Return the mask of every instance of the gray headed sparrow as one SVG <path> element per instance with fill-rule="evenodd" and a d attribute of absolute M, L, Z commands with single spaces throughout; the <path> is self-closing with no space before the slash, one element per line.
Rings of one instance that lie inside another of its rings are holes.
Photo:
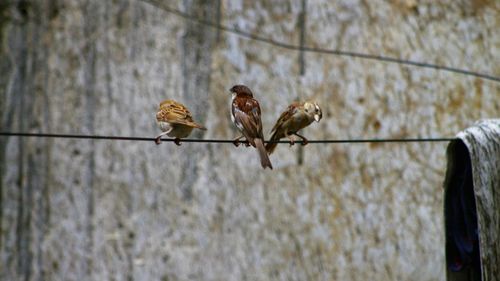
<path fill-rule="evenodd" d="M 156 117 L 157 123 L 163 132 L 155 138 L 155 144 L 160 144 L 162 136 L 167 135 L 175 138 L 174 142 L 178 145 L 180 145 L 180 138 L 184 138 L 188 136 L 195 127 L 202 130 L 206 130 L 206 128 L 194 122 L 191 114 L 187 108 L 184 105 L 173 100 L 163 100 L 160 104 Z"/>
<path fill-rule="evenodd" d="M 232 100 L 231 115 L 232 121 L 243 135 L 235 139 L 235 145 L 238 146 L 239 140 L 243 137 L 245 137 L 249 144 L 257 149 L 260 157 L 261 165 L 264 169 L 268 167 L 272 170 L 272 165 L 264 147 L 264 141 L 260 107 L 258 101 L 254 99 L 251 90 L 247 87 L 243 85 L 235 85 L 229 90 L 232 94 Z"/>
<path fill-rule="evenodd" d="M 295 135 L 303 139 L 303 145 L 307 145 L 307 139 L 296 132 L 308 126 L 314 121 L 319 122 L 322 117 L 322 111 L 317 103 L 307 102 L 294 102 L 288 106 L 287 110 L 282 113 L 271 131 L 272 135 L 270 141 L 277 141 L 284 137 L 288 137 L 292 146 L 295 141 L 291 135 Z M 277 145 L 277 143 L 268 142 L 266 146 L 266 151 L 270 154 L 273 152 Z"/>

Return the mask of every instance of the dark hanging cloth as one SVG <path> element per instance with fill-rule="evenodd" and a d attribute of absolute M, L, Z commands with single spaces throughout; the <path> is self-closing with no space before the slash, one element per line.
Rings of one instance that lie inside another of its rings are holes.
<path fill-rule="evenodd" d="M 447 151 L 447 171 L 444 185 L 445 191 L 444 210 L 445 220 L 447 279 L 453 281 L 500 280 L 500 123 L 500 119 L 480 121 L 473 126 L 459 133 L 456 139 L 450 142 Z"/>

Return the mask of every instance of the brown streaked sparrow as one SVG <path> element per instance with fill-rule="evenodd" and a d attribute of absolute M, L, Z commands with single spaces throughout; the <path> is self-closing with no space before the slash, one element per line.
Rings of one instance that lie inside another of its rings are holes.
<path fill-rule="evenodd" d="M 242 134 L 242 136 L 236 138 L 234 144 L 238 147 L 240 138 L 245 137 L 249 144 L 256 148 L 259 154 L 261 165 L 264 169 L 268 167 L 273 170 L 273 168 L 264 146 L 264 141 L 262 124 L 261 119 L 261 112 L 259 104 L 257 100 L 253 98 L 253 94 L 249 88 L 243 85 L 235 85 L 229 90 L 232 94 L 231 119 Z"/>
<path fill-rule="evenodd" d="M 201 125 L 194 122 L 191 114 L 187 108 L 182 104 L 175 101 L 167 99 L 161 102 L 156 116 L 157 123 L 163 132 L 155 138 L 155 144 L 160 144 L 162 136 L 167 135 L 175 138 L 174 142 L 178 145 L 180 145 L 180 138 L 184 138 L 188 136 L 195 127 L 202 130 L 206 130 L 206 128 Z"/>
<path fill-rule="evenodd" d="M 271 131 L 272 135 L 270 141 L 277 141 L 286 136 L 290 141 L 290 145 L 293 145 L 295 141 L 292 136 L 293 134 L 303 139 L 303 145 L 306 145 L 308 141 L 304 136 L 298 134 L 297 132 L 311 124 L 314 121 L 319 122 L 322 117 L 322 110 L 316 102 L 294 102 L 289 105 L 287 109 L 282 113 Z M 266 151 L 270 154 L 273 152 L 277 145 L 277 143 L 268 142 L 266 146 Z"/>

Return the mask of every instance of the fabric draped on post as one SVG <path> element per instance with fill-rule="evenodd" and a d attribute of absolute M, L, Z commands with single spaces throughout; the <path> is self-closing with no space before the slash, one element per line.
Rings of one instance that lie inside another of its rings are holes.
<path fill-rule="evenodd" d="M 444 186 L 445 190 L 445 207 L 446 254 L 448 271 L 447 279 L 452 281 L 465 280 L 496 280 L 500 274 L 500 241 L 499 237 L 500 223 L 500 215 L 498 211 L 500 207 L 500 168 L 500 119 L 480 121 L 473 126 L 459 133 L 456 140 L 451 141 L 447 149 L 448 165 Z"/>

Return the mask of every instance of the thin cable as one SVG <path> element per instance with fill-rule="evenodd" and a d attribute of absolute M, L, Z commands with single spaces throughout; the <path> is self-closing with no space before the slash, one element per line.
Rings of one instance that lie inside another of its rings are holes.
<path fill-rule="evenodd" d="M 125 141 L 143 141 L 154 142 L 156 138 L 148 137 L 138 137 L 95 135 L 67 134 L 30 133 L 14 132 L 0 132 L 0 136 L 28 137 L 49 138 L 76 139 L 106 140 Z M 454 140 L 454 138 L 444 138 L 440 137 L 438 138 L 398 138 L 390 139 L 386 138 L 378 139 L 375 138 L 371 139 L 349 139 L 327 140 L 309 140 L 308 143 L 313 144 L 344 143 L 399 143 L 422 142 L 448 142 Z M 186 138 L 180 140 L 181 143 L 185 142 L 200 143 L 227 143 L 234 144 L 234 140 L 218 139 L 190 139 Z M 176 140 L 172 138 L 162 138 L 162 141 L 169 142 L 173 142 Z M 274 143 L 284 143 L 291 144 L 287 139 L 282 141 L 272 141 Z M 297 144 L 301 144 L 302 140 L 294 142 Z M 241 141 L 240 144 L 245 144 L 247 141 Z M 270 143 L 271 141 L 265 141 L 265 143 Z"/>
<path fill-rule="evenodd" d="M 422 62 L 401 59 L 377 55 L 366 54 L 362 53 L 320 48 L 304 46 L 304 47 L 299 46 L 256 35 L 249 32 L 240 30 L 237 28 L 233 28 L 220 24 L 205 20 L 181 11 L 170 7 L 156 0 L 138 0 L 154 6 L 168 12 L 187 19 L 193 21 L 227 32 L 231 33 L 253 40 L 269 44 L 286 49 L 297 51 L 301 51 L 328 54 L 341 56 L 354 57 L 364 59 L 380 61 L 405 65 L 415 66 L 424 68 L 428 68 L 466 75 L 480 78 L 497 82 L 500 82 L 500 77 L 495 76 L 488 74 L 482 73 L 451 67 Z"/>

